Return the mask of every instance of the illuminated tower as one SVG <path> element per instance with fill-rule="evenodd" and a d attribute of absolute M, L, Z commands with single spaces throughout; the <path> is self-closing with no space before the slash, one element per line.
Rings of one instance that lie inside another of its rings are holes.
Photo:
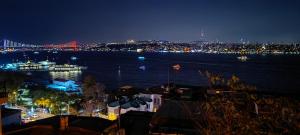
<path fill-rule="evenodd" d="M 200 37 L 200 41 L 205 41 L 205 35 L 203 30 L 201 29 Z"/>
<path fill-rule="evenodd" d="M 201 38 L 205 39 L 204 38 L 205 34 L 204 36 L 204 32 L 205 31 L 201 30 Z"/>

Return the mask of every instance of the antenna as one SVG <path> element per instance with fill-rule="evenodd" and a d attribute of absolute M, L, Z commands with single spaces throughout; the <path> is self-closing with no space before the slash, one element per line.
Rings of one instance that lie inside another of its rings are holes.
<path fill-rule="evenodd" d="M 203 29 L 201 29 L 201 36 L 200 34 L 201 38 L 204 38 L 205 35 Z"/>

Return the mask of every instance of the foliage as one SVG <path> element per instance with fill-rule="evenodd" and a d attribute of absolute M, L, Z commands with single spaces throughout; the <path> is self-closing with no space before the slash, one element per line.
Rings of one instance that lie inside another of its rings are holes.
<path fill-rule="evenodd" d="M 95 78 L 92 76 L 86 76 L 83 82 L 83 92 L 84 100 L 82 100 L 81 105 L 85 110 L 84 114 L 89 116 L 92 115 L 93 110 L 98 109 L 104 109 L 105 107 L 105 103 L 106 95 L 104 89 L 105 91 L 105 86 L 102 84 L 97 82 Z"/>
<path fill-rule="evenodd" d="M 96 79 L 92 76 L 89 75 L 85 77 L 83 81 L 83 95 L 87 98 L 93 98 L 91 97 L 93 94 L 93 88 L 96 84 Z"/>
<path fill-rule="evenodd" d="M 96 79 L 94 77 L 90 76 L 86 76 L 83 82 L 83 94 L 86 99 L 92 99 L 97 100 L 103 98 L 103 95 L 106 93 L 104 92 L 105 86 L 103 84 L 96 82 Z"/>
<path fill-rule="evenodd" d="M 16 91 L 12 91 L 8 93 L 8 103 L 12 104 L 13 105 L 17 104 L 17 100 L 18 94 Z"/>
<path fill-rule="evenodd" d="M 197 116 L 191 116 L 194 120 L 195 124 L 199 130 L 200 134 L 290 134 L 299 133 L 300 119 L 300 114 L 299 110 L 300 104 L 299 100 L 286 97 L 277 97 L 273 96 L 269 97 L 257 97 L 257 95 L 251 95 L 244 99 L 239 99 L 233 96 L 228 97 L 224 96 L 215 96 L 207 97 L 206 101 L 201 101 L 198 106 L 200 111 Z M 254 107 L 253 108 L 254 103 L 257 103 L 259 112 L 258 114 L 255 114 Z M 257 98 L 257 100 L 253 100 L 252 96 Z M 243 102 L 238 102 L 240 100 Z"/>
<path fill-rule="evenodd" d="M 13 92 L 17 90 L 23 83 L 25 79 L 25 75 L 21 74 L 22 73 L 12 72 L 0 72 L 0 80 L 1 84 L 0 89 L 3 89 L 4 86 L 8 92 Z"/>
<path fill-rule="evenodd" d="M 37 106 L 46 108 L 50 109 L 52 114 L 60 114 L 65 112 L 62 112 L 62 108 L 63 108 L 67 107 L 68 103 L 70 106 L 77 106 L 74 104 L 79 104 L 76 101 L 80 100 L 82 98 L 79 96 L 74 94 L 70 95 L 68 95 L 63 92 L 53 90 L 45 89 L 37 89 L 39 90 L 35 90 L 31 91 L 30 95 L 32 96 L 33 100 L 33 101 Z"/>
<path fill-rule="evenodd" d="M 21 74 L 22 73 L 12 72 L 0 72 L 0 88 L 1 92 L 5 91 L 8 92 L 8 103 L 12 104 L 16 104 L 17 102 L 17 97 L 19 96 L 17 91 L 23 83 L 24 79 L 25 79 L 25 75 Z"/>
<path fill-rule="evenodd" d="M 240 78 L 235 75 L 233 75 L 229 78 L 227 79 L 222 76 L 218 74 L 210 73 L 212 72 L 205 71 L 204 75 L 207 77 L 210 87 L 215 87 L 228 88 L 229 90 L 238 91 L 255 91 L 256 89 L 256 87 L 245 83 L 240 80 Z"/>
<path fill-rule="evenodd" d="M 40 98 L 35 100 L 35 104 L 42 107 L 51 107 L 53 103 L 51 102 L 49 98 Z"/>

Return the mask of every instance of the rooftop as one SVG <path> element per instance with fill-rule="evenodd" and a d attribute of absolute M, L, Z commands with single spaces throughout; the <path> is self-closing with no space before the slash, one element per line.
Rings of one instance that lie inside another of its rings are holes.
<path fill-rule="evenodd" d="M 153 116 L 151 122 L 150 121 L 151 131 L 153 133 L 172 133 L 193 134 L 198 134 L 196 124 L 194 120 L 195 118 L 195 114 L 197 114 L 197 109 L 199 109 L 196 102 L 188 101 L 167 100 L 158 110 Z"/>
<path fill-rule="evenodd" d="M 130 111 L 126 113 L 121 115 L 121 128 L 124 128 L 127 135 L 142 135 L 149 134 L 149 124 L 154 113 L 152 112 L 148 112 L 134 111 Z"/>
<path fill-rule="evenodd" d="M 146 105 L 146 102 L 152 102 L 152 99 L 144 97 L 126 98 L 128 97 L 125 97 L 127 96 L 123 97 L 118 101 L 114 101 L 108 104 L 108 106 L 112 107 L 116 107 L 120 105 L 121 105 L 121 108 L 126 109 L 132 107 L 137 108 L 141 105 Z"/>
<path fill-rule="evenodd" d="M 2 107 L 1 112 L 1 116 L 2 118 L 5 117 L 9 117 L 7 116 L 13 115 L 17 113 L 21 113 L 21 110 L 17 109 L 13 109 Z"/>
<path fill-rule="evenodd" d="M 28 123 L 28 124 L 13 128 L 14 129 L 7 129 L 4 134 L 17 135 L 30 135 L 34 134 L 43 135 L 53 135 L 57 134 L 68 135 L 78 135 L 82 134 L 91 135 L 97 135 L 104 132 L 104 130 L 114 124 L 114 122 L 96 117 L 71 116 L 68 116 L 68 125 L 67 130 L 62 131 L 59 129 L 60 123 L 60 116 L 56 116 L 36 121 Z"/>

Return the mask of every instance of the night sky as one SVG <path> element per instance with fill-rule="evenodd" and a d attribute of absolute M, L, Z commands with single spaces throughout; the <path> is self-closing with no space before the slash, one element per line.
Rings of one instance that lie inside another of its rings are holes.
<path fill-rule="evenodd" d="M 281 41 L 288 42 L 300 42 L 300 0 L 93 0 L 8 0 L 0 0 L 0 39 L 4 38 L 21 42 L 42 44 L 45 43 L 54 43 L 65 42 L 71 40 L 75 40 L 83 42 L 100 42 L 123 41 L 129 39 L 144 40 L 148 40 L 152 39 L 156 40 L 187 41 L 199 40 L 201 35 L 201 31 L 203 31 L 207 40 L 216 40 L 228 42 L 236 42 L 243 38 L 250 41 L 266 42 L 269 41 L 277 42 Z"/>

